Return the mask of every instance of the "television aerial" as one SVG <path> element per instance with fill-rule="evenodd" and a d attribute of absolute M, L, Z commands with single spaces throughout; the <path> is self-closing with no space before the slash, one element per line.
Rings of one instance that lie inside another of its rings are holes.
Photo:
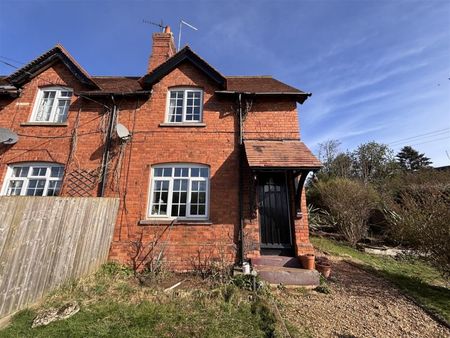
<path fill-rule="evenodd" d="M 19 138 L 17 134 L 11 130 L 6 128 L 0 128 L 0 144 L 10 145 L 15 144 L 18 140 Z"/>
<path fill-rule="evenodd" d="M 178 46 L 177 51 L 179 51 L 180 50 L 181 40 L 182 26 L 185 25 L 192 29 L 196 31 L 198 31 L 198 29 L 190 24 L 184 21 L 185 20 L 180 20 L 179 28 L 178 41 Z"/>
<path fill-rule="evenodd" d="M 161 19 L 160 23 L 157 23 L 144 19 L 141 21 L 144 23 L 153 25 L 158 27 L 162 30 L 160 31 L 163 32 L 165 28 L 165 26 L 162 20 Z"/>

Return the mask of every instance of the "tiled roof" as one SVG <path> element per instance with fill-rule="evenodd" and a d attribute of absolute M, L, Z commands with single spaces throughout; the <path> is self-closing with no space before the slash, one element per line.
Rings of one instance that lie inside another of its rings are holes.
<path fill-rule="evenodd" d="M 250 167 L 263 168 L 265 167 L 270 168 L 294 168 L 317 169 L 322 166 L 320 162 L 312 153 L 304 143 L 300 141 L 292 140 L 277 141 L 273 140 L 266 140 L 262 141 L 258 140 L 246 140 L 244 142 L 247 159 Z"/>
<path fill-rule="evenodd" d="M 93 87 L 97 85 L 91 80 L 90 76 L 67 51 L 61 44 L 58 44 L 54 47 L 33 60 L 10 75 L 5 79 L 16 86 L 20 86 L 27 82 L 31 78 L 35 76 L 35 73 L 49 65 L 59 60 L 65 64 L 68 68 L 80 81 Z"/>
<path fill-rule="evenodd" d="M 5 80 L 6 78 L 6 76 L 4 76 L 0 75 L 0 86 L 3 85 L 8 85 L 9 83 Z"/>
<path fill-rule="evenodd" d="M 275 79 L 270 76 L 227 76 L 227 84 L 226 88 L 230 91 L 242 92 L 259 93 L 286 93 L 307 94 L 300 90 L 290 86 Z"/>
<path fill-rule="evenodd" d="M 95 83 L 99 85 L 102 91 L 111 92 L 132 92 L 142 90 L 142 88 L 138 81 L 139 77 L 127 77 L 119 76 L 115 77 L 111 76 L 92 76 L 91 78 Z"/>

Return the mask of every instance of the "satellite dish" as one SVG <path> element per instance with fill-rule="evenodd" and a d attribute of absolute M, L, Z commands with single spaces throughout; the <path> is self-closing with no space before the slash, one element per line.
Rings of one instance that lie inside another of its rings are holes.
<path fill-rule="evenodd" d="M 0 144 L 4 144 L 8 145 L 15 144 L 18 140 L 19 138 L 17 134 L 10 130 L 6 128 L 0 128 Z"/>
<path fill-rule="evenodd" d="M 119 138 L 123 139 L 127 139 L 131 136 L 129 130 L 123 125 L 119 123 L 116 126 L 116 131 Z"/>

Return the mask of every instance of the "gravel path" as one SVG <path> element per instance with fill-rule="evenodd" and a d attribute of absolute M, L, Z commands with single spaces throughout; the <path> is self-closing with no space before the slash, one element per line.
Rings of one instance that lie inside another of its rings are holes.
<path fill-rule="evenodd" d="M 368 273 L 341 260 L 333 260 L 333 274 L 328 284 L 331 290 L 331 294 L 325 294 L 312 291 L 305 291 L 290 289 L 276 291 L 280 302 L 279 308 L 282 316 L 300 327 L 306 327 L 313 337 L 419 337 L 423 338 L 450 337 L 450 331 L 435 321 L 425 312 L 401 294 L 397 289 L 381 278 Z"/>

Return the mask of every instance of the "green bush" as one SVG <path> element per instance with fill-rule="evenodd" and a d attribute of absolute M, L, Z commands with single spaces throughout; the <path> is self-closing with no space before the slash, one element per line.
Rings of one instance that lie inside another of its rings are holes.
<path fill-rule="evenodd" d="M 385 210 L 386 217 L 390 224 L 390 233 L 392 237 L 400 243 L 405 244 L 426 254 L 433 264 L 448 277 L 450 276 L 450 184 L 424 184 L 420 185 L 411 185 L 404 188 L 395 195 L 385 198 L 386 205 Z"/>
<path fill-rule="evenodd" d="M 378 196 L 375 190 L 368 184 L 364 185 L 361 181 L 341 178 L 336 178 L 326 181 L 322 181 L 315 184 L 315 187 L 319 193 L 325 207 L 328 211 L 328 221 L 336 226 L 338 230 L 350 244 L 354 246 L 359 241 L 367 235 L 368 227 L 368 221 L 371 210 L 377 206 Z"/>

